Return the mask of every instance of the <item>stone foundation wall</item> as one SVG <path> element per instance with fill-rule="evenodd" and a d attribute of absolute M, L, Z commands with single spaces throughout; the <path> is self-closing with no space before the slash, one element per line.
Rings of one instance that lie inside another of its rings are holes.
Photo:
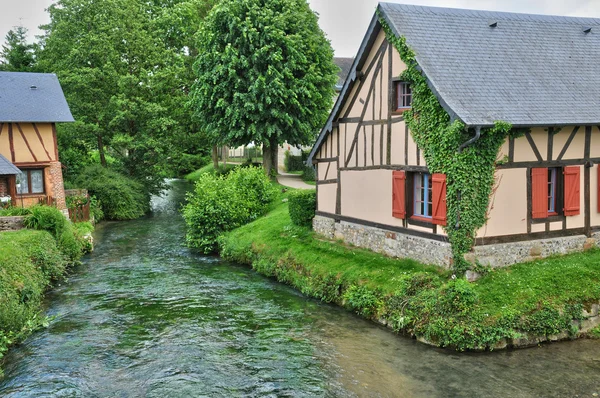
<path fill-rule="evenodd" d="M 14 231 L 19 230 L 24 228 L 23 221 L 25 217 L 19 216 L 8 216 L 6 217 L 0 217 L 0 231 Z"/>
<path fill-rule="evenodd" d="M 393 257 L 404 258 L 411 258 L 426 264 L 432 264 L 447 268 L 450 266 L 452 255 L 449 243 L 404 234 L 361 225 L 344 221 L 337 222 L 331 218 L 316 215 L 313 221 L 313 229 L 318 233 L 330 239 L 338 239 L 355 246 L 364 248 Z"/>
<path fill-rule="evenodd" d="M 471 262 L 476 261 L 485 266 L 498 267 L 504 267 L 512 264 L 531 261 L 555 255 L 566 254 L 574 252 L 582 251 L 596 246 L 600 240 L 600 233 L 596 233 L 590 239 L 583 235 L 569 236 L 546 239 L 480 246 L 475 246 L 473 252 L 468 256 L 467 260 Z"/>
<path fill-rule="evenodd" d="M 393 257 L 406 258 L 411 258 L 426 264 L 433 264 L 447 268 L 451 266 L 452 253 L 449 243 L 437 241 L 343 221 L 337 222 L 332 218 L 320 216 L 316 216 L 313 220 L 313 228 L 315 232 L 329 239 L 338 239 L 350 244 L 367 249 Z M 484 266 L 503 267 L 518 263 L 531 261 L 555 255 L 579 252 L 600 246 L 600 232 L 596 232 L 589 238 L 584 235 L 569 236 L 537 240 L 479 246 L 475 246 L 472 253 L 468 253 L 465 257 L 471 263 L 477 262 Z"/>

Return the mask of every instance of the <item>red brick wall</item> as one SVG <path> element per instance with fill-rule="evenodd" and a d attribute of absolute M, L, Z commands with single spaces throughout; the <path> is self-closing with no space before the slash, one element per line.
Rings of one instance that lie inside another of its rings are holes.
<path fill-rule="evenodd" d="M 53 197 L 56 202 L 56 208 L 63 210 L 67 208 L 66 206 L 64 188 L 63 178 L 62 171 L 62 167 L 60 162 L 52 162 L 50 166 L 46 170 L 47 178 L 51 185 L 50 189 L 48 190 L 47 194 Z"/>
<path fill-rule="evenodd" d="M 8 179 L 5 177 L 1 177 L 0 175 L 0 197 L 9 196 L 10 196 L 10 194 L 8 188 Z"/>

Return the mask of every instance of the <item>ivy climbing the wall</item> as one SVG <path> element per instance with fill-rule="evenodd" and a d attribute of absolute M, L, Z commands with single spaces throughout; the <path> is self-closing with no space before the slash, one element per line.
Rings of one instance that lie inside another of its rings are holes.
<path fill-rule="evenodd" d="M 400 57 L 407 67 L 400 77 L 410 83 L 412 91 L 412 108 L 403 114 L 414 140 L 422 151 L 430 173 L 445 173 L 447 181 L 447 224 L 446 229 L 452 249 L 455 273 L 464 273 L 471 265 L 465 259 L 464 255 L 472 250 L 477 230 L 485 224 L 490 195 L 494 184 L 495 165 L 499 149 L 507 137 L 521 135 L 521 131 L 512 129 L 511 124 L 498 121 L 493 128 L 482 129 L 480 138 L 459 152 L 460 146 L 475 135 L 475 129 L 467 128 L 462 121 L 451 119 L 429 87 L 426 78 L 422 73 L 415 58 L 415 54 L 407 45 L 404 37 L 397 37 L 380 14 L 379 18 L 387 38 L 399 53 Z"/>

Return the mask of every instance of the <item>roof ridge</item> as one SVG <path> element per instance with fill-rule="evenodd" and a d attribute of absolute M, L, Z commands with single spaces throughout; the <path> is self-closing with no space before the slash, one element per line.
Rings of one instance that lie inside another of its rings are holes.
<path fill-rule="evenodd" d="M 592 22 L 600 24 L 600 17 L 588 17 L 566 16 L 547 14 L 535 14 L 487 10 L 444 7 L 415 5 L 410 4 L 383 2 L 378 3 L 383 8 L 388 8 L 392 11 L 400 10 L 404 12 L 410 12 L 422 14 L 442 14 L 478 18 L 490 18 L 490 17 L 507 20 L 527 20 L 535 22 L 558 22 L 580 24 L 585 22 L 589 23 Z"/>

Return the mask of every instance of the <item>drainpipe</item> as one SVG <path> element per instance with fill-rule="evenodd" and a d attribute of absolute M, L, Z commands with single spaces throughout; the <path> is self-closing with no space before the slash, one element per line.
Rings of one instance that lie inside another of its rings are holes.
<path fill-rule="evenodd" d="M 481 127 L 476 125 L 475 130 L 475 136 L 474 136 L 459 146 L 458 151 L 459 155 L 467 146 L 471 145 L 476 142 L 480 138 L 481 134 Z M 460 225 L 460 209 L 461 193 L 459 190 L 457 193 L 458 204 L 457 219 L 455 226 L 455 229 L 458 229 Z"/>

